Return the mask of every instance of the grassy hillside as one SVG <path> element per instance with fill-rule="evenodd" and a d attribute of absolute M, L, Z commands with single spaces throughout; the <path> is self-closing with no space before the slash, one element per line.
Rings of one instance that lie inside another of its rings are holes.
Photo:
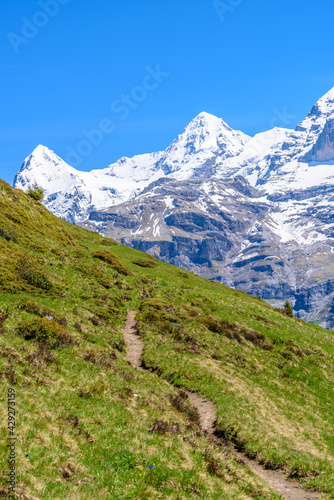
<path fill-rule="evenodd" d="M 126 499 L 279 499 L 261 480 L 201 432 L 196 412 L 184 395 L 183 388 L 195 391 L 214 402 L 217 408 L 217 435 L 233 442 L 250 457 L 257 458 L 269 468 L 276 468 L 323 493 L 325 498 L 334 498 L 334 408 L 333 333 L 285 316 L 258 299 L 201 278 L 54 217 L 42 205 L 0 181 L 0 375 L 2 382 L 0 409 L 2 422 L 0 438 L 1 460 L 0 497 L 6 497 L 6 475 L 8 471 L 7 387 L 16 389 L 16 452 L 17 492 L 20 498 L 59 499 L 121 498 Z M 136 372 L 125 358 L 122 328 L 128 310 L 137 310 L 138 329 L 145 343 L 143 363 L 152 373 Z"/>

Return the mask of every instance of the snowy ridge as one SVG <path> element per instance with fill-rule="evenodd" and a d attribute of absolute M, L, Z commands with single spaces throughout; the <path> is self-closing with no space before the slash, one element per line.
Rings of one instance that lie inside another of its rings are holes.
<path fill-rule="evenodd" d="M 159 153 L 137 156 L 131 159 L 123 158 L 106 168 L 89 172 L 78 171 L 70 166 L 47 147 L 39 145 L 24 162 L 14 181 L 14 186 L 20 189 L 27 190 L 29 186 L 36 182 L 45 189 L 45 198 L 44 203 L 51 212 L 72 222 L 86 219 L 92 210 L 123 202 L 136 194 L 147 185 L 148 181 L 157 179 L 164 174 L 154 169 L 156 162 L 160 157 Z"/>
<path fill-rule="evenodd" d="M 54 213 L 73 222 L 85 220 L 91 211 L 97 209 L 120 203 L 129 199 L 137 194 L 150 183 L 166 175 L 171 175 L 176 178 L 185 179 L 194 176 L 207 176 L 206 170 L 202 164 L 214 163 L 217 156 L 230 157 L 240 152 L 244 144 L 248 141 L 249 137 L 241 132 L 233 130 L 219 118 L 203 112 L 194 119 L 176 139 L 166 151 L 148 154 L 138 155 L 132 158 L 123 157 L 116 162 L 103 169 L 96 169 L 89 172 L 78 171 L 67 164 L 52 151 L 44 146 L 38 146 L 24 162 L 14 181 L 14 186 L 21 189 L 26 190 L 32 183 L 36 182 L 46 190 L 45 205 Z"/>
<path fill-rule="evenodd" d="M 26 159 L 15 178 L 14 186 L 25 190 L 35 181 L 46 190 L 45 205 L 57 215 L 75 222 L 86 220 L 92 211 L 125 202 L 139 194 L 145 187 L 163 177 L 170 177 L 180 180 L 195 178 L 226 179 L 242 176 L 254 187 L 258 188 L 269 201 L 291 201 L 288 212 L 282 205 L 282 212 L 288 214 L 280 219 L 287 231 L 278 231 L 286 239 L 288 234 L 296 235 L 289 221 L 302 213 L 308 213 L 312 208 L 315 198 L 307 193 L 315 189 L 330 188 L 334 183 L 334 87 L 315 104 L 308 115 L 294 130 L 277 128 L 258 134 L 251 138 L 239 131 L 233 130 L 221 119 L 204 112 L 195 117 L 184 130 L 165 151 L 140 155 L 130 158 L 124 157 L 106 168 L 83 172 L 74 169 L 46 147 L 40 146 Z M 296 200 L 301 198 L 306 199 L 303 204 Z"/>

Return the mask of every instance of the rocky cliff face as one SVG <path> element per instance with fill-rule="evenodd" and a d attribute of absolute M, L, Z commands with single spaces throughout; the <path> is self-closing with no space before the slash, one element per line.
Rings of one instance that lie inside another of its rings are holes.
<path fill-rule="evenodd" d="M 24 189 L 35 181 L 46 189 L 45 205 L 57 215 L 78 223 L 148 252 L 164 260 L 261 297 L 273 304 L 281 305 L 288 298 L 298 316 L 309 321 L 315 321 L 323 326 L 334 328 L 334 249 L 334 88 L 316 103 L 308 115 L 294 130 L 275 128 L 251 138 L 241 132 L 233 130 L 222 120 L 206 113 L 199 114 L 165 151 L 121 159 L 105 169 L 79 173 L 46 148 L 40 145 L 25 161 L 15 179 L 15 186 Z"/>

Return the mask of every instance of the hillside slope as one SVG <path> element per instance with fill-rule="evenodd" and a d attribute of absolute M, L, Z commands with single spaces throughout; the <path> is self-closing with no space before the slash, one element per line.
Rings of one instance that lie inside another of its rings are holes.
<path fill-rule="evenodd" d="M 7 386 L 16 392 L 16 443 L 17 497 L 24 499 L 89 499 L 93 498 L 152 499 L 276 499 L 281 498 L 246 467 L 201 432 L 196 412 L 184 390 L 196 393 L 214 402 L 217 412 L 216 436 L 234 443 L 250 457 L 321 492 L 329 499 L 334 495 L 333 383 L 334 349 L 332 333 L 296 319 L 289 318 L 260 300 L 212 282 L 56 218 L 45 207 L 1 181 L 0 186 L 0 333 L 1 419 L 7 423 Z M 128 311 L 137 311 L 137 328 L 144 342 L 143 363 L 150 373 L 136 371 L 126 359 L 122 330 Z M 1 429 L 1 496 L 6 497 L 7 428 L 5 424 Z"/>

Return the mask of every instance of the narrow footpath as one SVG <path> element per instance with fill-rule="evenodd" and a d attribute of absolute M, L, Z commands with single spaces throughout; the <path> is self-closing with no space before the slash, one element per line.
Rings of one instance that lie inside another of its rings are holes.
<path fill-rule="evenodd" d="M 224 447 L 234 454 L 239 461 L 247 465 L 252 471 L 263 479 L 275 491 L 281 495 L 284 500 L 320 500 L 320 494 L 310 491 L 305 490 L 298 482 L 287 480 L 281 472 L 273 470 L 267 470 L 255 460 L 251 460 L 243 453 L 237 451 L 231 443 Z M 127 351 L 127 358 L 131 363 L 133 367 L 142 372 L 148 372 L 142 366 L 142 354 L 144 346 L 144 342 L 137 333 L 137 325 L 135 319 L 136 311 L 129 311 L 123 329 L 123 333 Z M 192 392 L 186 391 L 190 401 L 197 410 L 200 417 L 200 424 L 201 428 L 207 436 L 214 436 L 216 417 L 216 409 L 213 403 Z"/>

